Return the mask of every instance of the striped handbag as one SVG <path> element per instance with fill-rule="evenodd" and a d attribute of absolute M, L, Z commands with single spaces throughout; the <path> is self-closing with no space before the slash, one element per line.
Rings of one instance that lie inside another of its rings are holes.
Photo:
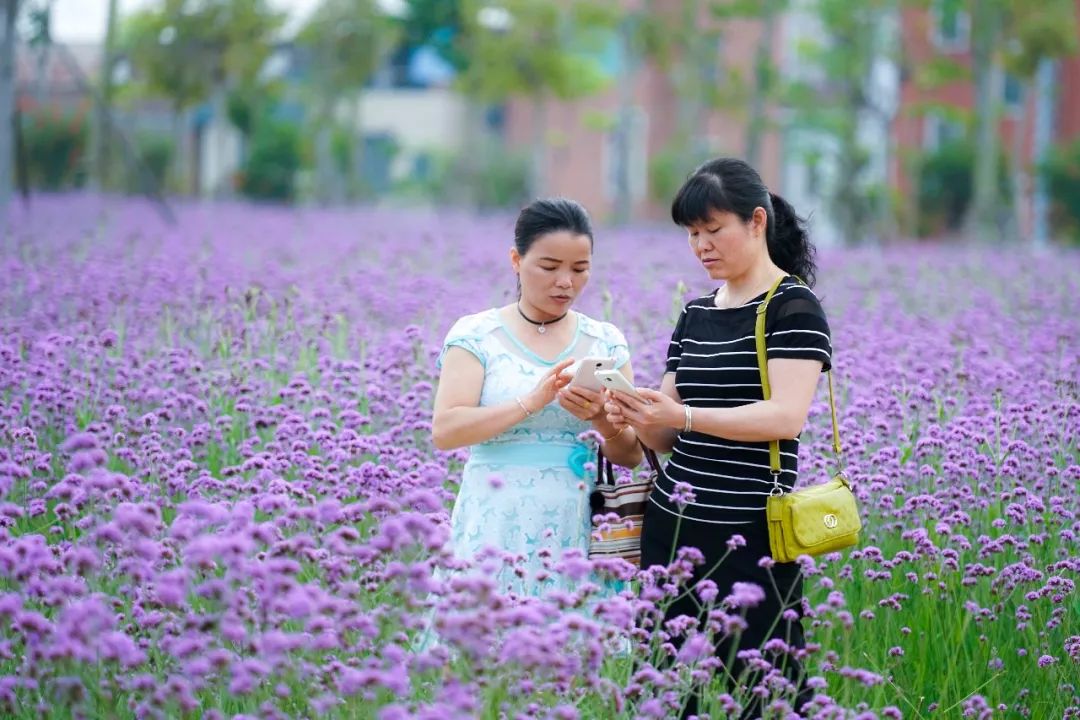
<path fill-rule="evenodd" d="M 636 479 L 631 482 L 616 484 L 612 463 L 603 455 L 602 448 L 597 449 L 597 486 L 590 496 L 593 524 L 588 555 L 589 559 L 612 558 L 621 558 L 635 565 L 640 566 L 640 543 L 644 510 L 660 468 L 658 458 L 652 450 L 642 445 L 651 470 L 644 479 Z M 602 520 L 605 516 L 618 515 L 618 520 Z"/>

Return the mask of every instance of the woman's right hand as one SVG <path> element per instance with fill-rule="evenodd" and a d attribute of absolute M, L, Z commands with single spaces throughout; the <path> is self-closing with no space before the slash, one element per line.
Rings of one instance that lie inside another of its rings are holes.
<path fill-rule="evenodd" d="M 576 361 L 571 357 L 560 362 L 548 370 L 541 378 L 533 390 L 521 398 L 529 412 L 534 414 L 539 412 L 556 399 L 559 391 L 571 382 L 573 376 L 569 375 L 563 376 L 563 372 Z"/>
<path fill-rule="evenodd" d="M 621 431 L 630 425 L 623 411 L 623 407 L 614 398 L 614 393 L 610 390 L 605 390 L 605 403 L 604 407 L 606 414 L 606 419 L 617 431 Z"/>

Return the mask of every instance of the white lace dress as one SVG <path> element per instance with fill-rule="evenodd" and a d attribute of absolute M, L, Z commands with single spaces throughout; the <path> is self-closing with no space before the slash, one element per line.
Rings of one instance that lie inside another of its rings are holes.
<path fill-rule="evenodd" d="M 535 596 L 553 587 L 569 588 L 570 582 L 557 576 L 543 577 L 545 548 L 556 563 L 568 548 L 587 552 L 591 524 L 589 497 L 595 481 L 595 471 L 585 472 L 585 464 L 595 462 L 595 445 L 581 443 L 577 437 L 591 426 L 568 413 L 555 401 L 495 438 L 470 448 L 470 457 L 463 470 L 462 483 L 451 515 L 451 545 L 456 556 L 472 560 L 487 547 L 516 555 L 519 572 L 505 565 L 498 573 L 499 590 Z M 531 391 L 545 372 L 564 358 L 613 357 L 618 368 L 630 359 L 625 337 L 614 325 L 574 312 L 569 319 L 576 320 L 577 329 L 573 340 L 554 361 L 546 361 L 525 347 L 501 321 L 495 308 L 459 319 L 448 332 L 438 366 L 449 347 L 462 347 L 477 357 L 485 368 L 480 406 L 501 405 Z"/>

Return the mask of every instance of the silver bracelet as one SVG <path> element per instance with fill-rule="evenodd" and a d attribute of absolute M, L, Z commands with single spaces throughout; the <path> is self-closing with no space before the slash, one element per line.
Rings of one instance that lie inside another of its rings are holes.
<path fill-rule="evenodd" d="M 691 408 L 688 404 L 684 404 L 684 414 L 685 418 L 683 431 L 687 433 L 691 432 L 692 428 L 692 413 Z"/>
<path fill-rule="evenodd" d="M 516 401 L 519 406 L 525 413 L 527 417 L 531 417 L 533 413 L 529 410 L 523 402 L 520 396 L 515 398 Z"/>

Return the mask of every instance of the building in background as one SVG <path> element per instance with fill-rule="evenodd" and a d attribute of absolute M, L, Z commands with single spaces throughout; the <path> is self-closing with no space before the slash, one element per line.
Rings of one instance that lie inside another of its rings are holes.
<path fill-rule="evenodd" d="M 342 98 L 336 120 L 362 144 L 360 176 L 377 198 L 430 177 L 442 162 L 474 152 L 478 125 L 490 154 L 541 157 L 543 172 L 535 194 L 571 196 L 586 205 L 597 219 L 666 220 L 672 188 L 699 162 L 716 155 L 748 156 L 751 115 L 746 87 L 754 81 L 756 53 L 764 46 L 781 80 L 819 89 L 825 104 L 831 91 L 824 73 L 800 54 L 801 46 L 828 36 L 807 0 L 793 0 L 771 23 L 755 19 L 716 20 L 703 14 L 677 49 L 705 59 L 703 73 L 691 80 L 731 92 L 732 101 L 709 104 L 685 89 L 687 67 L 631 58 L 624 37 L 615 31 L 596 59 L 610 81 L 602 92 L 577 101 L 517 98 L 496 106 L 479 106 L 455 90 L 456 72 L 432 45 L 413 46 L 396 51 L 355 98 Z M 861 183 L 892 193 L 889 202 L 911 202 L 919 159 L 969 132 L 958 116 L 973 111 L 974 95 L 969 78 L 926 88 L 913 70 L 944 57 L 971 68 L 971 21 L 958 4 L 932 0 L 926 8 L 909 7 L 883 14 L 874 31 L 879 47 L 863 89 L 868 101 L 856 120 L 859 143 L 867 155 Z M 756 165 L 768 185 L 812 217 L 815 240 L 824 245 L 838 243 L 843 233 L 836 219 L 835 190 L 851 179 L 842 176 L 836 137 L 800 121 L 792 109 L 769 97 L 765 102 Z M 1029 170 L 1044 149 L 1080 136 L 1080 54 L 1046 66 L 1027 94 L 1013 77 L 1003 76 L 1000 131 L 1003 151 Z M 17 105 L 25 114 L 38 106 L 85 114 L 94 103 L 89 81 L 98 77 L 101 47 L 84 43 L 38 49 L 20 46 L 16 66 Z M 243 139 L 229 121 L 220 95 L 183 112 L 177 153 L 189 169 L 193 193 L 214 198 L 231 194 L 244 154 Z M 291 41 L 283 40 L 266 63 L 266 73 L 291 88 L 279 112 L 300 124 L 310 111 L 303 91 L 306 60 Z M 142 134 L 174 135 L 174 117 L 163 101 L 140 101 L 120 107 L 114 120 L 134 147 Z M 1023 234 L 1035 227 L 1033 177 L 1027 172 L 1018 215 Z M 681 0 L 653 0 L 649 10 L 675 17 L 685 5 Z M 618 0 L 624 10 L 641 10 L 641 0 Z"/>

